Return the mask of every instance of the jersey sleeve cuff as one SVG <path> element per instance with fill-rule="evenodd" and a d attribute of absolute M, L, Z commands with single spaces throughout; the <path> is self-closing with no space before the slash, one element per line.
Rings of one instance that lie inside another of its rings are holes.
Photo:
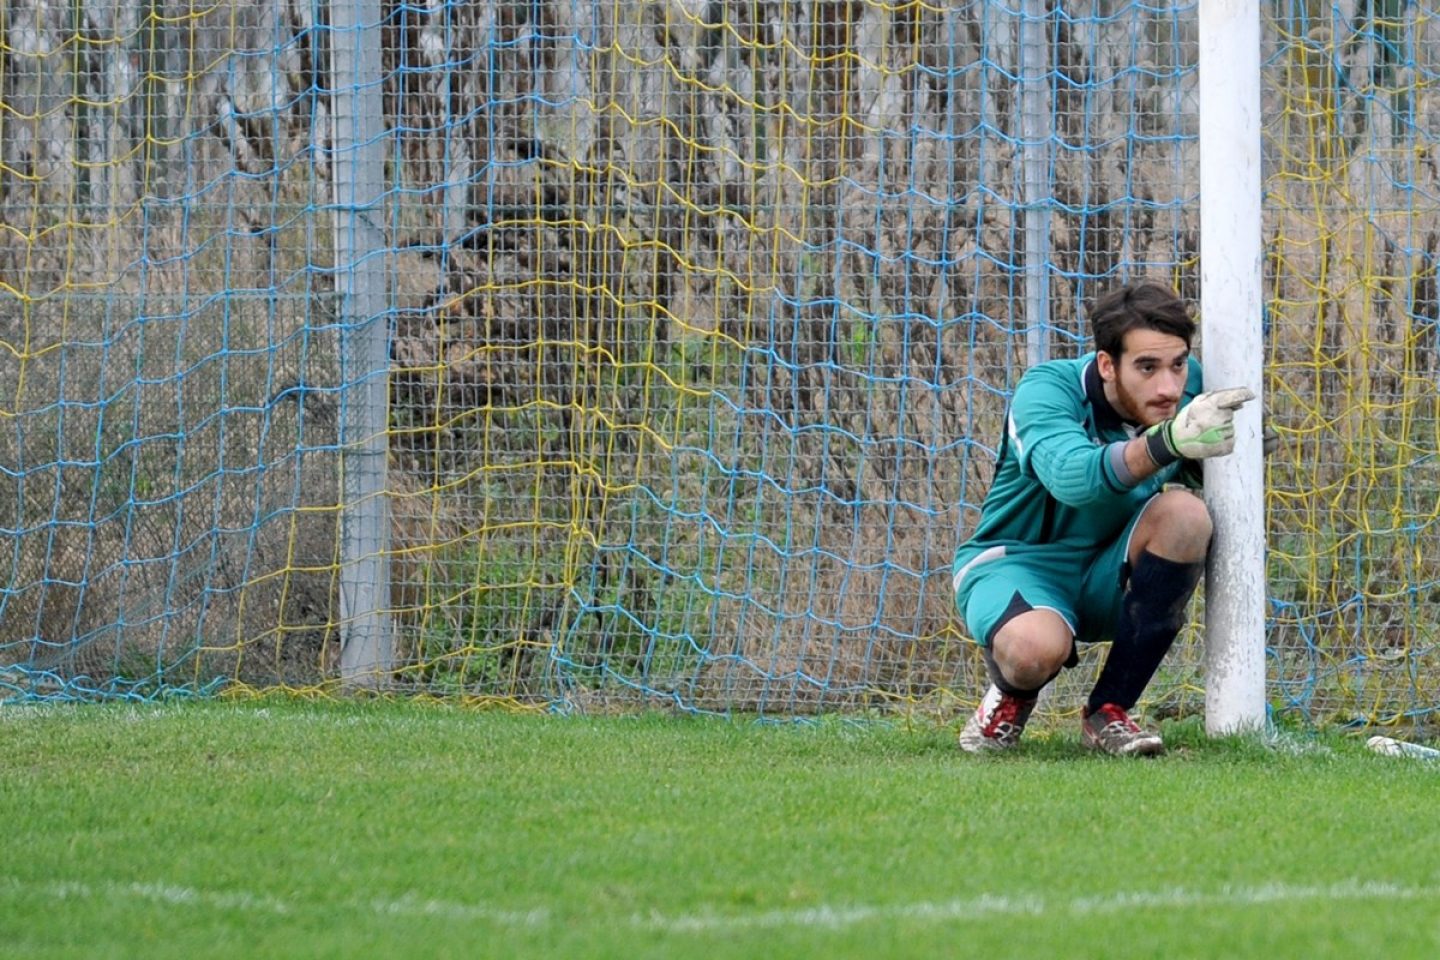
<path fill-rule="evenodd" d="M 1126 492 L 1138 485 L 1140 481 L 1129 468 L 1125 458 L 1126 441 L 1119 441 L 1108 444 L 1106 458 L 1109 468 L 1106 472 L 1108 477 L 1113 477 L 1112 485 L 1120 492 Z"/>

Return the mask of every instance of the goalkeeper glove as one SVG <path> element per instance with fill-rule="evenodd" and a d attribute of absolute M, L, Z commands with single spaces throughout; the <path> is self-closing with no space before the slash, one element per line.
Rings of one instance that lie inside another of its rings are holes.
<path fill-rule="evenodd" d="M 1157 466 L 1164 466 L 1183 458 L 1197 460 L 1231 453 L 1234 446 L 1234 415 L 1236 410 L 1254 398 L 1254 394 L 1248 387 L 1237 387 L 1200 394 L 1175 417 L 1155 425 L 1145 432 L 1148 453 Z"/>

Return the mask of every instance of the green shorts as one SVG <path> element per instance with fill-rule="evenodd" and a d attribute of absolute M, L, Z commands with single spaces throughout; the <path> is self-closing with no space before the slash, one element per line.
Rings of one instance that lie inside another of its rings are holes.
<path fill-rule="evenodd" d="M 1068 624 L 1076 641 L 1087 643 L 1110 640 L 1120 612 L 1132 532 L 1151 501 L 1138 510 L 1114 540 L 1093 551 L 1079 551 L 1063 545 L 1017 545 L 992 547 L 966 559 L 955 572 L 953 580 L 957 610 L 970 637 L 987 647 L 998 629 L 1016 615 L 1029 609 L 1050 609 Z"/>

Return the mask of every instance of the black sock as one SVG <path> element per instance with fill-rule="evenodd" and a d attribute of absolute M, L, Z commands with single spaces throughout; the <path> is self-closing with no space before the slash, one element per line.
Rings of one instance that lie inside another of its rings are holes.
<path fill-rule="evenodd" d="M 1143 550 L 1130 574 L 1111 648 L 1099 678 L 1088 700 L 1087 713 L 1092 713 L 1103 704 L 1113 703 L 1129 711 L 1140 697 L 1184 624 L 1185 608 L 1204 570 L 1204 563 L 1179 563 Z"/>

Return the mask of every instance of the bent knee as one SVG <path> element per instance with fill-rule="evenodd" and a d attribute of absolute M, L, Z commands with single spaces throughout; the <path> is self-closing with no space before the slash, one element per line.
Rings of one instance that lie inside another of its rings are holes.
<path fill-rule="evenodd" d="M 995 659 L 1007 676 L 1021 682 L 1027 678 L 1041 684 L 1059 672 L 1068 658 L 1073 646 L 1073 636 L 1069 624 L 1052 610 L 1035 609 L 1014 618 L 999 631 L 992 642 Z"/>
<path fill-rule="evenodd" d="M 1214 524 L 1207 506 L 1202 498 L 1187 490 L 1168 490 L 1158 495 L 1145 512 L 1142 522 L 1142 529 L 1137 530 L 1137 547 L 1178 559 L 1200 559 L 1205 555 L 1214 531 Z"/>

